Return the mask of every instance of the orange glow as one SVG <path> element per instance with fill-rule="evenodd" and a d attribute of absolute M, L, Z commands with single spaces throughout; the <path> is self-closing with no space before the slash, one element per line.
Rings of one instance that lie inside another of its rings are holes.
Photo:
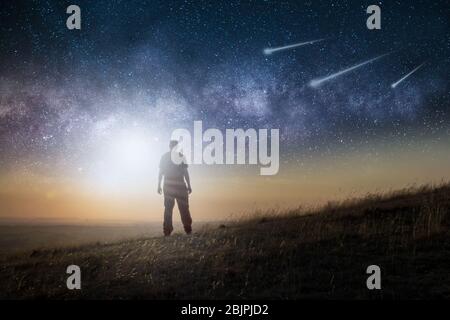
<path fill-rule="evenodd" d="M 191 207 L 194 220 L 210 220 L 223 219 L 260 209 L 319 205 L 328 201 L 360 196 L 372 192 L 383 192 L 415 184 L 432 183 L 450 180 L 450 174 L 448 141 L 444 141 L 440 144 L 431 144 L 427 140 L 407 148 L 394 144 L 387 148 L 378 148 L 377 156 L 365 150 L 324 158 L 317 157 L 298 163 L 282 164 L 278 176 L 258 176 L 258 168 L 247 166 L 191 166 L 191 177 L 194 191 L 191 197 Z M 0 184 L 1 218 L 28 219 L 54 219 L 60 221 L 158 221 L 162 220 L 163 200 L 156 192 L 156 181 L 157 167 L 154 171 L 155 176 L 137 192 L 126 192 L 96 189 L 87 187 L 84 181 L 75 177 L 50 177 L 17 171 L 1 175 Z"/>

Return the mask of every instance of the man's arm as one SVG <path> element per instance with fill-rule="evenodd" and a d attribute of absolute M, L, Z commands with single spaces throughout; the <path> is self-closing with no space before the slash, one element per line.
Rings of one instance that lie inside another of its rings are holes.
<path fill-rule="evenodd" d="M 192 193 L 192 190 L 190 182 L 190 178 L 189 173 L 187 168 L 185 168 L 184 171 L 184 177 L 187 184 L 187 186 L 189 194 Z"/>
<path fill-rule="evenodd" d="M 162 192 L 161 184 L 163 176 L 163 175 L 161 171 L 162 170 L 159 170 L 158 181 L 158 186 L 157 191 L 160 195 Z"/>

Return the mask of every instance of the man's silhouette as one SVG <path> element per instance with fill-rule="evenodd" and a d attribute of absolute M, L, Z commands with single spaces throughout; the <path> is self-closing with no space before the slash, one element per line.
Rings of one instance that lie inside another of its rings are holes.
<path fill-rule="evenodd" d="M 178 141 L 172 139 L 169 144 L 170 151 L 164 154 L 161 159 L 159 168 L 158 187 L 158 193 L 162 194 L 161 183 L 164 176 L 163 192 L 164 194 L 164 221 L 163 228 L 165 236 L 169 236 L 173 230 L 172 218 L 174 205 L 176 200 L 185 232 L 190 235 L 192 228 L 192 221 L 189 209 L 188 195 L 192 192 L 188 170 L 188 166 L 184 158 L 179 165 L 172 161 L 171 155 L 172 151 L 175 152 L 174 148 L 178 145 Z"/>

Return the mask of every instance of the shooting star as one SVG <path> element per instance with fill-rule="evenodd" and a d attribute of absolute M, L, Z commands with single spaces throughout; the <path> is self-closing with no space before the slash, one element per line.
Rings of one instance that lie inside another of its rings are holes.
<path fill-rule="evenodd" d="M 418 66 L 411 71 L 407 74 L 401 78 L 396 82 L 392 84 L 391 83 L 391 88 L 394 88 L 404 80 L 421 68 L 425 63 L 424 61 L 423 63 Z"/>
<path fill-rule="evenodd" d="M 335 78 L 339 76 L 349 72 L 365 65 L 382 58 L 383 57 L 390 54 L 391 53 L 387 53 L 371 59 L 358 64 L 343 70 L 330 75 L 322 78 L 316 79 L 311 80 L 309 84 L 312 87 L 316 88 L 322 84 L 322 83 Z"/>
<path fill-rule="evenodd" d="M 306 45 L 311 44 L 325 40 L 326 39 L 316 39 L 318 40 L 313 40 L 305 42 L 298 43 L 290 45 L 280 47 L 272 48 L 266 48 L 262 51 L 265 55 L 269 55 L 275 52 L 287 50 Z"/>

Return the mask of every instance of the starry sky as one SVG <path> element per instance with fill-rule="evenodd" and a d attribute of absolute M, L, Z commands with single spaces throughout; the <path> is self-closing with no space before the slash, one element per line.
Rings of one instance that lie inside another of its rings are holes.
<path fill-rule="evenodd" d="M 243 211 L 262 206 L 320 202 L 335 197 L 345 197 L 357 190 L 371 191 L 450 179 L 449 157 L 450 127 L 450 5 L 447 0 L 411 1 L 105 1 L 49 1 L 2 1 L 0 15 L 0 195 L 3 203 L 0 216 L 42 217 L 79 216 L 90 218 L 93 211 L 100 212 L 95 218 L 124 218 L 120 213 L 108 214 L 104 206 L 122 198 L 132 218 L 159 217 L 157 212 L 148 214 L 162 202 L 154 193 L 158 158 L 165 149 L 170 132 L 177 128 L 192 128 L 193 120 L 202 120 L 205 128 L 280 128 L 280 174 L 273 177 L 258 177 L 252 168 L 240 167 L 224 168 L 193 166 L 194 207 L 204 219 L 222 217 L 234 210 Z M 110 159 L 128 149 L 127 142 L 133 136 L 142 137 L 146 169 L 124 168 L 127 158 L 111 163 Z M 311 80 L 330 75 L 383 54 L 388 55 L 329 81 L 316 88 L 309 86 Z M 81 7 L 82 30 L 68 30 L 66 8 L 73 3 Z M 373 3 L 381 7 L 381 30 L 368 30 L 366 8 Z M 262 50 L 317 39 L 326 39 L 320 42 L 266 55 Z M 422 67 L 394 88 L 390 86 L 423 62 Z M 119 185 L 114 197 L 105 195 L 106 186 Z M 139 189 L 140 200 L 133 200 L 133 189 Z M 222 208 L 212 215 L 211 208 Z"/>

